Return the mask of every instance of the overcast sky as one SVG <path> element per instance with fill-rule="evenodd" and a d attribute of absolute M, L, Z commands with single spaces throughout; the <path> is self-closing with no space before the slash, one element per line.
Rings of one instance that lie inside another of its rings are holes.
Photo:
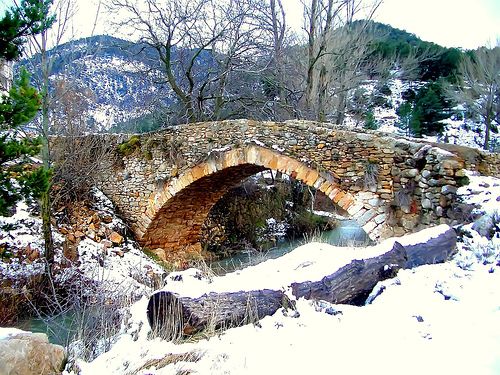
<path fill-rule="evenodd" d="M 500 35 L 500 0 L 384 0 L 374 19 L 415 34 L 424 40 L 433 42 L 448 47 L 461 47 L 466 49 L 475 48 L 482 45 L 494 46 Z M 79 13 L 75 21 L 76 37 L 89 36 L 92 28 L 88 25 L 93 23 L 99 0 L 77 0 L 79 4 Z M 302 8 L 299 0 L 282 0 L 285 5 L 289 24 L 295 29 L 299 29 L 302 25 Z M 102 13 L 99 20 L 99 25 L 95 32 L 97 34 L 109 33 L 112 31 L 106 25 L 106 19 L 110 16 Z M 0 12 L 9 4 L 12 0 L 0 0 Z"/>

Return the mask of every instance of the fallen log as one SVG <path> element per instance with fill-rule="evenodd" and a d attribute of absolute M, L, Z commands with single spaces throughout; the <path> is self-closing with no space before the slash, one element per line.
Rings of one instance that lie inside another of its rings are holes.
<path fill-rule="evenodd" d="M 444 262 L 457 252 L 456 244 L 457 238 L 457 233 L 453 228 L 449 227 L 447 230 L 441 233 L 436 237 L 428 239 L 425 241 L 412 244 L 403 244 L 407 254 L 408 260 L 403 268 L 411 268 L 426 264 L 435 264 Z"/>
<path fill-rule="evenodd" d="M 318 281 L 308 281 L 291 284 L 292 294 L 297 298 L 303 297 L 307 299 L 322 300 L 337 304 L 347 304 L 362 305 L 372 290 L 379 281 L 395 276 L 398 270 L 404 267 L 408 259 L 406 253 L 405 249 L 400 243 L 395 242 L 391 250 L 379 256 L 372 258 L 352 261 L 331 274 Z"/>
<path fill-rule="evenodd" d="M 196 333 L 209 327 L 217 329 L 234 327 L 257 321 L 266 316 L 274 314 L 281 307 L 294 308 L 293 304 L 282 291 L 265 289 L 254 291 L 227 293 L 210 293 L 197 298 L 183 297 L 168 291 L 161 291 L 152 295 L 149 301 L 147 312 L 149 323 L 153 330 L 159 332 L 164 338 L 173 339 Z M 338 304 L 346 304 L 363 305 L 370 293 L 378 282 L 395 276 L 399 269 L 444 262 L 456 251 L 456 232 L 450 228 L 435 237 L 420 243 L 402 245 L 396 241 L 391 250 L 376 257 L 353 261 L 318 281 L 308 281 L 290 284 L 292 293 L 296 298 L 316 299 Z"/>
<path fill-rule="evenodd" d="M 185 335 L 191 335 L 208 328 L 218 329 L 234 327 L 256 322 L 266 316 L 274 314 L 279 308 L 291 306 L 291 302 L 282 291 L 265 289 L 254 291 L 242 291 L 231 293 L 210 293 L 197 298 L 183 297 L 169 291 L 161 291 L 152 295 L 148 303 L 147 314 L 150 326 L 163 337 L 170 340 L 179 338 Z"/>
<path fill-rule="evenodd" d="M 398 241 L 394 242 L 393 248 L 388 252 L 376 257 L 362 260 L 355 260 L 319 281 L 309 281 L 291 284 L 292 294 L 297 298 L 303 297 L 307 299 L 323 300 L 331 303 L 342 304 L 363 305 L 366 299 L 378 282 L 395 276 L 400 269 L 411 268 L 426 264 L 442 263 L 456 252 L 456 233 L 454 229 L 450 228 L 436 237 L 419 243 L 409 244 L 403 247 Z"/>

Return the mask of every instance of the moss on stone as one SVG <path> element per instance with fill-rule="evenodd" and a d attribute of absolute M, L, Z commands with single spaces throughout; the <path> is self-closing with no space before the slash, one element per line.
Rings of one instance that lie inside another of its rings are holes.
<path fill-rule="evenodd" d="M 140 149 L 141 145 L 140 137 L 136 135 L 132 135 L 130 139 L 124 142 L 117 146 L 117 150 L 121 155 L 126 156 L 132 155 L 136 150 Z"/>

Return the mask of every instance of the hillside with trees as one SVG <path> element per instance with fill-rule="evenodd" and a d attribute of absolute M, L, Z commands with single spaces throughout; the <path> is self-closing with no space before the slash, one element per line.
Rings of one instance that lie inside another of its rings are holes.
<path fill-rule="evenodd" d="M 274 8 L 240 8 L 238 25 L 225 25 L 227 31 L 213 30 L 212 39 L 191 40 L 190 44 L 176 40 L 160 42 L 159 36 L 168 31 L 152 29 L 136 43 L 107 36 L 90 37 L 60 45 L 48 52 L 52 62 L 50 83 L 52 92 L 62 85 L 84 93 L 87 131 L 142 132 L 186 122 L 216 120 L 247 117 L 256 119 L 281 121 L 294 118 L 314 119 L 349 126 L 365 126 L 374 129 L 386 123 L 391 130 L 418 137 L 431 135 L 445 142 L 462 127 L 476 140 L 467 144 L 493 149 L 497 146 L 496 138 L 498 122 L 493 112 L 485 117 L 477 107 L 474 111 L 469 102 L 467 114 L 460 110 L 467 101 L 464 89 L 467 60 L 469 74 L 478 51 L 464 51 L 423 41 L 413 34 L 370 20 L 355 20 L 338 16 L 335 24 L 323 25 L 322 34 L 313 23 L 314 35 L 305 46 L 288 28 L 278 1 Z M 235 28 L 256 20 L 263 24 L 243 37 Z M 16 66 L 37 67 L 40 63 L 40 56 L 36 55 Z M 234 46 L 231 53 L 217 46 L 229 44 Z M 177 6 L 178 18 L 186 11 Z M 227 30 L 231 30 L 239 36 L 233 39 Z M 316 22 L 311 13 L 308 23 Z M 393 92 L 391 85 L 401 86 Z M 491 123 L 482 130 L 487 119 Z M 460 142 L 460 137 L 455 137 L 454 142 Z"/>

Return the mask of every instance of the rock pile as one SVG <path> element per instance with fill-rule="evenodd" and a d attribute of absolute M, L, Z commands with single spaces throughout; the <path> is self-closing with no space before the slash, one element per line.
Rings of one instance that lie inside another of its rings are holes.
<path fill-rule="evenodd" d="M 104 251 L 109 255 L 113 255 L 123 257 L 126 248 L 120 246 L 125 242 L 124 229 L 120 222 L 116 221 L 110 213 L 94 209 L 84 202 L 79 202 L 68 206 L 62 207 L 59 211 L 59 218 L 67 218 L 66 222 L 59 225 L 59 232 L 65 236 L 65 241 L 63 245 L 64 253 L 65 257 L 72 261 L 77 261 L 78 257 L 77 246 L 83 239 L 87 238 L 101 244 Z"/>

